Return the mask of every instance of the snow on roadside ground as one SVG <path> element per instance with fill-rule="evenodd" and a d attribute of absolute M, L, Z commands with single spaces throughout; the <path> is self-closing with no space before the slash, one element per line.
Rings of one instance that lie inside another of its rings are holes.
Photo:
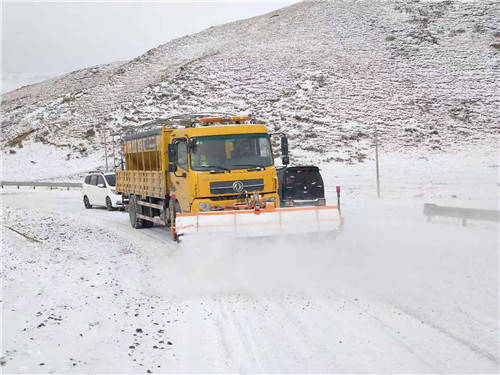
<path fill-rule="evenodd" d="M 381 197 L 393 200 L 405 200 L 409 203 L 419 204 L 426 202 L 475 208 L 498 209 L 500 180 L 499 175 L 499 152 L 496 144 L 490 145 L 483 145 L 451 153 L 434 153 L 413 151 L 405 153 L 385 153 L 381 151 L 379 158 Z M 341 185 L 344 203 L 350 209 L 361 207 L 369 200 L 375 199 L 377 195 L 376 182 L 375 161 L 372 154 L 369 159 L 362 163 L 351 165 L 335 162 L 320 165 L 325 184 L 327 199 L 333 205 L 336 201 L 335 185 Z"/>
<path fill-rule="evenodd" d="M 178 248 L 168 241 L 164 228 L 132 230 L 126 214 L 98 209 L 84 210 L 78 191 L 4 189 L 0 196 L 3 201 L 2 249 L 3 255 L 3 347 L 6 372 L 273 372 L 498 372 L 498 260 L 498 224 L 472 221 L 465 229 L 453 219 L 427 223 L 422 214 L 422 201 L 491 208 L 498 200 L 496 153 L 477 151 L 467 156 L 430 155 L 427 159 L 383 156 L 381 165 L 384 200 L 375 199 L 372 162 L 350 166 L 323 166 L 323 171 L 331 202 L 335 185 L 341 181 L 346 222 L 345 235 L 336 241 L 295 238 L 291 241 L 242 241 L 222 243 L 213 239 L 186 241 Z"/>
<path fill-rule="evenodd" d="M 1 155 L 2 159 L 2 165 L 0 169 L 1 179 L 7 181 L 47 181 L 52 180 L 65 182 L 75 180 L 80 181 L 86 172 L 100 168 L 104 168 L 104 151 L 101 153 L 93 153 L 89 156 L 76 156 L 68 157 L 68 152 L 62 149 L 40 143 L 27 143 L 21 148 L 17 149 L 15 154 Z M 111 166 L 113 162 L 111 157 L 108 164 Z"/>
<path fill-rule="evenodd" d="M 141 295 L 141 289 L 148 287 L 147 264 L 134 253 L 134 248 L 116 235 L 98 226 L 74 222 L 69 217 L 25 209 L 13 210 L 5 207 L 3 232 L 4 266 L 4 337 L 8 338 L 5 354 L 13 360 L 6 366 L 9 371 L 29 372 L 38 371 L 77 372 L 116 368 L 121 363 L 139 359 L 137 366 L 143 366 L 142 360 L 134 356 L 131 347 L 143 344 L 149 347 L 156 345 L 167 347 L 168 335 L 158 333 L 166 329 L 165 314 L 171 315 L 168 309 L 154 310 L 163 301 L 158 297 Z M 135 330 L 153 328 L 156 321 L 159 327 L 147 337 Z M 13 231 L 13 226 L 27 238 Z M 154 358 L 148 358 L 149 366 Z"/>

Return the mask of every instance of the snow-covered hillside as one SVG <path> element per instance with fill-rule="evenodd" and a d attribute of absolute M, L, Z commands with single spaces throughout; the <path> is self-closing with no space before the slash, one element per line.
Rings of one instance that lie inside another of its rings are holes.
<path fill-rule="evenodd" d="M 128 131 L 148 120 L 186 112 L 215 111 L 249 113 L 267 122 L 271 130 L 285 131 L 291 137 L 292 157 L 299 160 L 312 155 L 315 161 L 363 161 L 367 156 L 376 124 L 385 150 L 403 151 L 409 148 L 438 151 L 460 148 L 473 143 L 494 143 L 498 140 L 500 109 L 498 86 L 500 78 L 500 4 L 496 1 L 454 2 L 398 1 L 307 1 L 262 16 L 210 28 L 200 33 L 183 37 L 153 49 L 131 61 L 88 68 L 2 95 L 2 122 L 3 178 L 18 178 L 13 169 L 28 171 L 32 160 L 40 172 L 60 161 L 70 176 L 87 163 L 90 170 L 102 156 L 101 132 Z M 48 150 L 57 148 L 56 156 L 33 160 L 29 153 L 36 153 L 43 143 Z M 71 163 L 91 156 L 88 162 Z"/>

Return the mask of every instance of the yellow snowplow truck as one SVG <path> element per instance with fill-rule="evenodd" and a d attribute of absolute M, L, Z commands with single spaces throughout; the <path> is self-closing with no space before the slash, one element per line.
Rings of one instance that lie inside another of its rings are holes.
<path fill-rule="evenodd" d="M 249 116 L 231 116 L 183 115 L 153 122 L 159 127 L 124 138 L 123 151 L 125 169 L 116 171 L 116 189 L 128 202 L 128 210 L 132 227 L 151 227 L 155 223 L 169 227 L 174 240 L 178 242 L 181 236 L 197 233 L 227 233 L 238 236 L 261 236 L 292 233 L 307 233 L 323 231 L 336 231 L 342 228 L 343 220 L 340 213 L 339 200 L 337 206 L 302 207 L 298 208 L 279 208 L 278 181 L 269 135 L 265 126 L 261 124 L 253 124 Z M 288 164 L 288 143 L 286 137 L 281 137 L 283 164 Z"/>

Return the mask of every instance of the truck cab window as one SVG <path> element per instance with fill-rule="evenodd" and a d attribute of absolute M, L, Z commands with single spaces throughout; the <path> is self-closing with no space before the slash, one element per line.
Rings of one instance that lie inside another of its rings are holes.
<path fill-rule="evenodd" d="M 187 144 L 185 140 L 181 140 L 183 141 L 180 141 L 176 144 L 177 148 L 177 166 L 185 170 L 188 170 L 188 149 Z"/>

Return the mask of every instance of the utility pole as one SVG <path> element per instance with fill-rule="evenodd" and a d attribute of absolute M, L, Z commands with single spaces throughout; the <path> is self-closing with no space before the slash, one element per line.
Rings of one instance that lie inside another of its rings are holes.
<path fill-rule="evenodd" d="M 111 139 L 112 144 L 113 160 L 113 170 L 117 169 L 116 168 L 116 164 L 115 149 L 115 145 L 114 138 L 115 140 L 115 136 L 112 132 L 112 141 Z"/>
<path fill-rule="evenodd" d="M 107 152 L 106 135 L 105 130 L 103 130 L 102 136 L 103 134 L 103 139 L 105 155 L 105 166 L 107 172 L 108 170 L 108 161 Z"/>
<path fill-rule="evenodd" d="M 377 197 L 380 198 L 380 186 L 379 167 L 378 147 L 378 132 L 377 125 L 375 122 L 375 132 L 374 136 L 375 140 L 375 149 L 376 169 L 376 173 L 377 191 Z"/>
<path fill-rule="evenodd" d="M 123 139 L 121 131 L 119 134 L 120 142 L 120 152 L 119 150 L 120 162 L 121 170 L 124 170 L 123 150 L 124 145 L 123 144 Z"/>

